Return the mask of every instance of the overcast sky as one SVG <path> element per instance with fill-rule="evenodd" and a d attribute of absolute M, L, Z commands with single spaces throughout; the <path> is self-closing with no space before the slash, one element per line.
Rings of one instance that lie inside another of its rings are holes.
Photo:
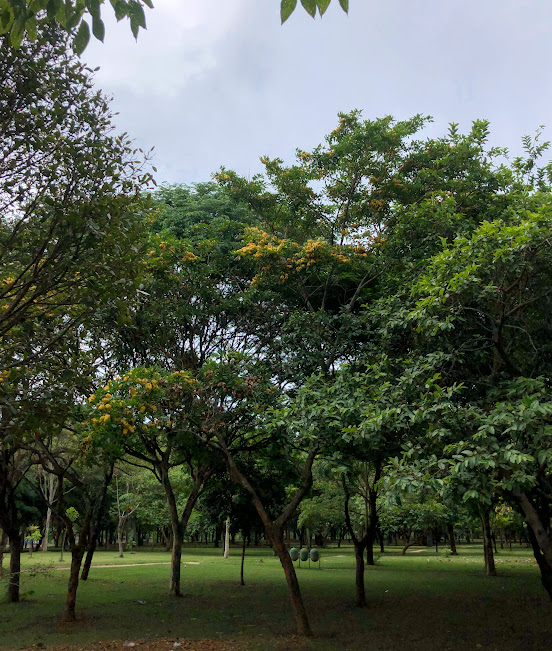
<path fill-rule="evenodd" d="M 552 140 L 552 2 L 544 0 L 351 0 L 348 17 L 334 0 L 323 19 L 312 20 L 300 6 L 283 27 L 279 19 L 279 0 L 157 0 L 155 10 L 147 10 L 148 29 L 134 41 L 128 24 L 106 19 L 106 43 L 91 42 L 83 56 L 89 65 L 101 67 L 96 76 L 97 85 L 113 97 L 119 128 L 128 132 L 142 148 L 156 147 L 157 182 L 191 183 L 206 180 L 222 165 L 246 175 L 261 171 L 260 156 L 265 154 L 292 162 L 295 148 L 310 149 L 337 125 L 337 112 L 360 108 L 367 119 L 389 114 L 402 119 L 421 112 L 436 119 L 427 134 L 441 135 L 452 120 L 466 130 L 474 118 L 490 119 L 493 142 L 518 153 L 520 138 L 543 124 L 550 125 L 547 134 Z"/>

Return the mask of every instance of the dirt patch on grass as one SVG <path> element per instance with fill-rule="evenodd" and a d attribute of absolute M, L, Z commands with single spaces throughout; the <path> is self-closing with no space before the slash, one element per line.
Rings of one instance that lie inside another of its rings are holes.
<path fill-rule="evenodd" d="M 243 642 L 227 641 L 206 639 L 198 640 L 185 640 L 177 638 L 160 638 L 162 639 L 148 640 L 144 639 L 132 641 L 126 640 L 115 640 L 85 644 L 44 646 L 39 644 L 26 647 L 21 651 L 35 651 L 39 649 L 45 651 L 141 651 L 243 651 Z"/>
<path fill-rule="evenodd" d="M 140 567 L 160 565 L 169 565 L 172 563 L 169 561 L 162 561 L 160 562 L 144 563 L 136 562 L 138 563 L 120 564 L 110 564 L 92 565 L 92 569 L 100 569 L 122 567 Z M 189 565 L 198 565 L 201 563 L 197 561 L 185 561 L 181 564 L 184 566 Z M 71 566 L 62 566 L 60 567 L 54 567 L 50 569 L 57 570 L 69 570 Z"/>

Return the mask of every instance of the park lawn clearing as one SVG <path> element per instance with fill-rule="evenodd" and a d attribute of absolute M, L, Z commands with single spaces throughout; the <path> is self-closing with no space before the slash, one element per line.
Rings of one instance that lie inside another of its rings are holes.
<path fill-rule="evenodd" d="M 245 570 L 246 587 L 239 586 L 239 551 L 234 548 L 226 561 L 216 549 L 186 549 L 183 560 L 182 577 L 183 599 L 174 599 L 167 595 L 170 568 L 163 563 L 139 563 L 113 571 L 101 557 L 114 552 L 99 552 L 88 581 L 80 584 L 77 608 L 78 622 L 63 625 L 58 619 L 63 609 L 67 576 L 60 571 L 43 576 L 22 576 L 24 601 L 20 604 L 0 603 L 0 646 L 5 649 L 42 648 L 56 645 L 61 650 L 142 649 L 146 651 L 162 649 L 214 649 L 330 651 L 376 649 L 455 649 L 480 648 L 496 650 L 552 648 L 552 604 L 542 588 L 531 552 L 525 548 L 499 553 L 499 577 L 484 577 L 481 546 L 465 546 L 456 558 L 424 548 L 415 555 L 401 557 L 399 547 L 380 556 L 377 565 L 366 572 L 368 608 L 360 610 L 352 606 L 354 594 L 354 556 L 351 549 L 322 550 L 321 568 L 304 564 L 297 571 L 316 639 L 304 641 L 296 637 L 285 581 L 278 559 L 267 549 L 248 549 Z M 163 558 L 159 552 L 149 552 L 150 556 Z M 134 642 L 135 647 L 125 647 L 124 642 Z M 200 564 L 190 564 L 188 555 Z"/>

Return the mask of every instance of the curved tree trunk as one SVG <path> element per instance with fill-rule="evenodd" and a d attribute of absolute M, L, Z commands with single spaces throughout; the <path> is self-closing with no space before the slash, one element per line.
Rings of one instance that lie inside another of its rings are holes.
<path fill-rule="evenodd" d="M 272 532 L 272 540 L 274 548 L 284 571 L 290 594 L 290 597 L 295 618 L 298 635 L 312 637 L 312 633 L 303 601 L 294 566 L 288 551 L 283 541 L 282 531 Z"/>
<path fill-rule="evenodd" d="M 265 536 L 271 542 L 283 568 L 288 587 L 298 635 L 312 637 L 312 632 L 302 597 L 294 566 L 284 542 L 284 531 L 285 527 L 312 485 L 312 466 L 317 453 L 317 448 L 312 449 L 308 455 L 302 472 L 300 485 L 278 518 L 272 521 L 263 505 L 259 496 L 246 477 L 239 470 L 221 434 L 217 432 L 217 437 L 221 450 L 225 456 L 229 472 L 233 481 L 244 488 L 249 494 L 265 529 Z"/>
<path fill-rule="evenodd" d="M 541 581 L 544 588 L 547 592 L 550 598 L 552 599 L 552 565 L 550 565 L 540 549 L 537 539 L 532 529 L 528 526 L 528 536 L 533 550 L 534 556 L 538 564 L 541 576 Z"/>

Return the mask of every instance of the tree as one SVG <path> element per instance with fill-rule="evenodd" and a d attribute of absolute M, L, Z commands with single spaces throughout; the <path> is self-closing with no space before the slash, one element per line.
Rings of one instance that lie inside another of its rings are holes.
<path fill-rule="evenodd" d="M 196 419 L 201 421 L 201 416 L 195 408 L 194 401 L 197 379 L 188 371 L 165 372 L 137 367 L 122 377 L 117 376 L 89 397 L 90 412 L 87 424 L 89 434 L 86 440 L 93 450 L 104 450 L 116 460 L 125 456 L 129 463 L 149 469 L 163 487 L 168 505 L 173 539 L 170 593 L 178 597 L 182 596 L 180 585 L 180 570 L 183 539 L 186 527 L 196 502 L 213 471 L 214 463 L 207 451 L 200 447 L 194 433 Z M 191 486 L 184 507 L 180 513 L 172 480 L 171 469 L 185 466 L 189 472 Z"/>
<path fill-rule="evenodd" d="M 47 28 L 35 43 L 24 42 L 18 50 L 11 49 L 5 36 L 0 41 L 0 258 L 0 323 L 2 380 L 0 384 L 0 524 L 10 537 L 14 567 L 8 589 L 10 601 L 19 600 L 19 571 L 17 564 L 22 519 L 17 506 L 19 489 L 33 463 L 31 452 L 36 432 L 47 437 L 50 427 L 57 431 L 67 420 L 79 393 L 86 392 L 96 357 L 89 334 L 101 321 L 106 311 L 119 315 L 126 296 L 134 291 L 139 252 L 134 243 L 142 227 L 141 215 L 145 204 L 139 193 L 150 177 L 143 169 L 127 138 L 113 135 L 109 104 L 103 96 L 93 90 L 89 71 L 67 52 L 64 38 Z"/>

